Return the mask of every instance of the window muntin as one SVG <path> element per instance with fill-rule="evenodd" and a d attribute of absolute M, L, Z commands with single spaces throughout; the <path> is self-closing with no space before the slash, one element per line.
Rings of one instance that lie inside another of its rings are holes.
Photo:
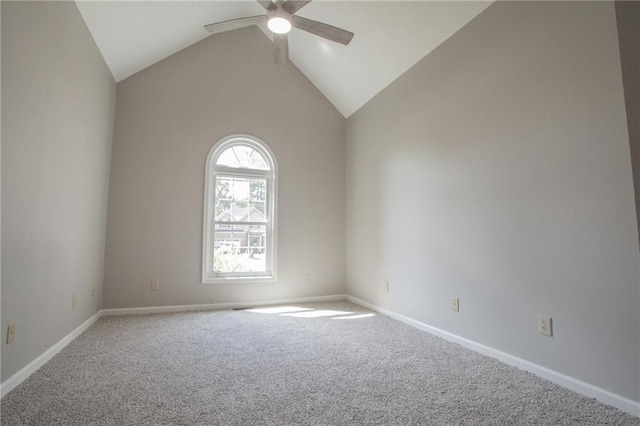
<path fill-rule="evenodd" d="M 276 165 L 273 155 L 265 144 L 254 138 L 246 136 L 234 136 L 222 140 L 212 148 L 207 161 L 206 176 L 203 248 L 203 283 L 226 282 L 231 279 L 262 280 L 275 280 L 276 235 L 275 229 Z"/>

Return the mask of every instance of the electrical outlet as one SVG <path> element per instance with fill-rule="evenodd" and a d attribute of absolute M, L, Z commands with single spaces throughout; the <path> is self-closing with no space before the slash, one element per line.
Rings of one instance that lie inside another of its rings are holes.
<path fill-rule="evenodd" d="M 92 287 L 92 296 L 96 296 L 95 295 L 97 291 L 96 287 L 94 287 L 96 286 Z"/>
<path fill-rule="evenodd" d="M 539 318 L 539 333 L 543 335 L 549 336 L 553 336 L 552 323 L 552 318 L 550 317 L 540 315 Z"/>
<path fill-rule="evenodd" d="M 159 280 L 155 279 L 152 279 L 151 282 L 151 290 L 156 291 L 160 290 L 159 289 Z"/>
<path fill-rule="evenodd" d="M 458 310 L 459 312 L 459 298 L 452 298 L 452 310 L 457 312 Z"/>
<path fill-rule="evenodd" d="M 390 285 L 389 281 L 385 281 L 385 286 L 387 294 L 388 293 L 390 292 Z"/>
<path fill-rule="evenodd" d="M 306 273 L 305 275 L 304 273 L 304 283 L 310 283 L 310 274 Z"/>
<path fill-rule="evenodd" d="M 15 325 L 14 323 L 10 323 L 9 325 L 8 323 L 7 331 L 6 344 L 9 344 L 13 342 L 15 335 Z"/>
<path fill-rule="evenodd" d="M 73 293 L 72 302 L 72 309 L 75 309 L 77 307 L 78 301 L 78 297 L 76 293 Z"/>

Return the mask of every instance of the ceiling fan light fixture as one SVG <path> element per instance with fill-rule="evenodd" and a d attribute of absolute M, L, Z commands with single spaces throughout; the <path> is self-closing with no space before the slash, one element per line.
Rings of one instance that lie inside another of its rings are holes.
<path fill-rule="evenodd" d="M 256 0 L 266 10 L 265 14 L 229 20 L 205 25 L 205 29 L 210 33 L 214 34 L 254 26 L 262 26 L 266 23 L 273 39 L 276 64 L 286 64 L 288 60 L 288 34 L 293 27 L 300 30 L 346 46 L 350 43 L 354 35 L 353 33 L 324 23 L 301 17 L 296 13 L 313 0 Z M 331 48 L 326 48 L 331 53 Z"/>
<path fill-rule="evenodd" d="M 287 34 L 291 30 L 292 26 L 290 21 L 283 17 L 279 16 L 274 16 L 268 20 L 267 25 L 270 31 L 276 34 Z"/>

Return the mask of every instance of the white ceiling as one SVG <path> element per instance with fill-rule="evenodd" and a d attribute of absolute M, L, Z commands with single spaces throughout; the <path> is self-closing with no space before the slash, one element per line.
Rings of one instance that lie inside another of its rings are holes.
<path fill-rule="evenodd" d="M 346 118 L 491 4 L 491 1 L 339 1 L 316 0 L 299 11 L 299 15 L 354 32 L 355 36 L 349 46 L 343 46 L 295 29 L 289 35 L 290 59 L 317 87 Z M 202 26 L 209 23 L 262 14 L 265 10 L 254 0 L 226 1 L 98 1 L 76 0 L 79 9 L 116 81 L 120 81 L 141 70 L 210 35 Z"/>

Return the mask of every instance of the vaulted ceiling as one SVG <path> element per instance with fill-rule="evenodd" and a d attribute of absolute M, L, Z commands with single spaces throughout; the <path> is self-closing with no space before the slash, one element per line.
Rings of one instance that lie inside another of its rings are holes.
<path fill-rule="evenodd" d="M 347 47 L 295 29 L 289 35 L 290 59 L 345 117 L 349 116 L 384 88 L 490 5 L 490 1 L 337 1 L 315 0 L 298 12 L 300 16 L 327 23 L 354 32 L 355 36 Z M 254 0 L 228 1 L 75 1 L 116 81 L 120 81 L 153 64 L 211 35 L 202 27 L 210 23 L 263 14 L 263 7 Z M 270 33 L 265 26 L 262 30 L 271 38 Z"/>

